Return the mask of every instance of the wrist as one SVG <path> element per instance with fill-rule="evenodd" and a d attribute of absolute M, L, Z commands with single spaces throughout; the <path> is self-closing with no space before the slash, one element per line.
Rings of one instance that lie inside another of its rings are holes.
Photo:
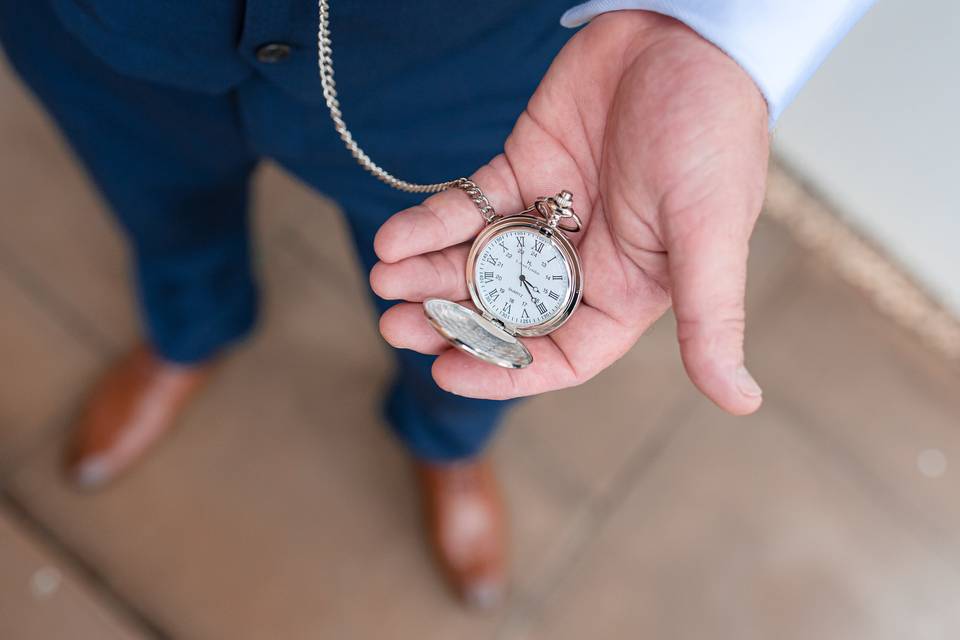
<path fill-rule="evenodd" d="M 588 36 L 584 46 L 610 46 L 612 42 L 618 43 L 617 49 L 622 67 L 621 77 L 626 77 L 635 64 L 641 64 L 644 71 L 637 80 L 642 79 L 646 85 L 645 93 L 682 93 L 687 103 L 698 103 L 701 108 L 717 107 L 734 109 L 740 117 L 759 118 L 766 124 L 769 120 L 769 105 L 760 88 L 746 69 L 724 51 L 679 20 L 659 13 L 643 10 L 617 10 L 598 16 L 579 35 Z M 614 60 L 608 54 L 604 59 L 604 64 L 610 65 Z M 653 77 L 655 82 L 646 84 Z"/>
<path fill-rule="evenodd" d="M 671 16 L 681 21 L 725 52 L 742 67 L 758 87 L 768 104 L 771 125 L 830 51 L 869 8 L 875 0 L 759 0 L 751 3 L 726 3 L 698 0 L 590 0 L 567 11 L 560 20 L 565 27 L 577 27 L 602 14 L 615 13 L 621 10 L 648 10 Z"/>

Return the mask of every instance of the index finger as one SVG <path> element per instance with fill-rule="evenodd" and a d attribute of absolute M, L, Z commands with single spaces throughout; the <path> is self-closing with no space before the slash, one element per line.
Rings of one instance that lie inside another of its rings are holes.
<path fill-rule="evenodd" d="M 397 213 L 386 221 L 379 230 L 374 239 L 374 250 L 382 262 L 393 263 L 410 257 L 440 250 L 473 239 L 486 223 L 476 205 L 459 189 L 450 189 L 431 196 L 421 204 Z M 498 212 L 513 212 L 523 208 L 522 199 L 516 180 L 505 157 L 501 154 L 470 177 L 482 189 L 484 194 Z"/>

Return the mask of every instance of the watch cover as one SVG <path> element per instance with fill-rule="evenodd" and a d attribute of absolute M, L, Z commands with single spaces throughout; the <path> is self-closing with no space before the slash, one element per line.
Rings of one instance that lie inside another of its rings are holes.
<path fill-rule="evenodd" d="M 506 368 L 525 368 L 533 362 L 533 357 L 524 345 L 515 337 L 471 309 L 447 300 L 437 299 L 429 299 L 424 302 L 424 313 L 436 331 L 458 349 L 487 362 Z"/>

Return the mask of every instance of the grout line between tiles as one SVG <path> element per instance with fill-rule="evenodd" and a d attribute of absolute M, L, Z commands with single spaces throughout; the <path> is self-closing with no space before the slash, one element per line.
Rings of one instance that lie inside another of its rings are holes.
<path fill-rule="evenodd" d="M 891 518 L 893 525 L 902 528 L 910 534 L 921 537 L 921 541 L 930 553 L 940 557 L 942 551 L 955 548 L 956 532 L 942 526 L 930 519 L 924 510 L 903 496 L 894 484 L 888 484 L 869 467 L 842 438 L 834 436 L 829 429 L 822 426 L 801 406 L 788 397 L 777 395 L 776 400 L 777 407 L 791 418 L 789 424 L 791 429 L 798 431 L 814 446 L 832 459 L 841 472 L 851 477 L 856 485 L 862 489 L 868 501 Z M 960 573 L 960 555 L 948 553 L 941 558 L 956 571 Z M 905 521 L 913 526 L 904 526 Z"/>
<path fill-rule="evenodd" d="M 532 585 L 516 596 L 518 601 L 504 617 L 493 636 L 498 640 L 514 640 L 522 637 L 538 623 L 543 608 L 564 583 L 577 574 L 577 570 L 584 562 L 599 532 L 643 480 L 681 430 L 689 424 L 688 420 L 694 410 L 689 396 L 678 400 L 675 406 L 665 414 L 660 423 L 630 454 L 614 475 L 606 492 L 589 497 L 573 516 L 573 522 L 560 532 L 561 542 L 549 553 L 539 576 Z"/>
<path fill-rule="evenodd" d="M 539 448 L 540 440 L 531 435 L 529 431 L 518 427 L 510 437 L 517 440 L 516 444 L 528 451 L 530 464 L 526 465 L 526 470 L 540 482 L 548 486 L 557 496 L 576 503 L 581 503 L 588 499 L 590 494 L 590 489 L 576 477 L 568 473 L 565 467 L 547 456 L 543 455 Z"/>
<path fill-rule="evenodd" d="M 938 524 L 928 517 L 923 509 L 916 506 L 893 485 L 889 485 L 866 465 L 849 444 L 818 423 L 807 410 L 788 396 L 774 395 L 777 406 L 794 419 L 790 423 L 800 425 L 805 435 L 818 449 L 822 449 L 852 475 L 867 495 L 872 503 L 880 506 L 881 510 L 896 512 L 918 525 L 917 529 L 912 529 L 913 533 L 926 538 L 925 543 L 932 543 L 938 548 L 951 549 L 954 545 L 955 532 Z M 767 319 L 772 326 L 776 326 L 781 319 L 793 311 L 793 298 L 788 288 L 778 287 L 763 301 L 763 308 L 771 308 L 773 312 Z M 960 572 L 960 555 L 950 555 L 946 561 Z M 926 395 L 927 389 L 913 380 L 907 380 L 918 392 Z M 891 329 L 904 330 L 895 320 L 885 317 Z M 776 394 L 776 382 L 770 382 L 767 395 L 768 402 L 771 395 Z M 865 294 L 847 283 L 855 295 L 862 296 L 865 304 L 869 302 Z M 813 251 L 801 246 L 802 255 L 813 256 Z M 797 267 L 796 263 L 783 274 L 785 278 Z"/>
<path fill-rule="evenodd" d="M 504 618 L 495 634 L 496 640 L 513 640 L 521 637 L 535 625 L 541 610 L 563 582 L 572 576 L 588 551 L 592 541 L 603 525 L 617 510 L 636 487 L 679 431 L 688 424 L 687 420 L 693 412 L 691 396 L 680 397 L 674 408 L 661 417 L 661 426 L 653 430 L 649 438 L 643 440 L 615 474 L 609 485 L 612 489 L 604 493 L 589 497 L 573 518 L 574 522 L 563 533 L 565 540 L 561 541 L 559 550 L 544 562 L 545 568 L 534 586 L 516 595 L 519 601 Z M 762 315 L 765 309 L 777 309 L 789 294 L 788 288 L 783 286 L 801 266 L 807 251 L 802 250 L 787 263 L 770 287 L 757 299 L 751 302 L 751 316 L 760 320 L 751 324 L 751 329 L 756 332 L 758 324 L 765 324 L 766 317 Z M 560 565 L 567 565 L 566 571 Z"/>
<path fill-rule="evenodd" d="M 124 618 L 146 636 L 155 640 L 165 640 L 173 637 L 162 626 L 151 618 L 109 583 L 94 565 L 64 542 L 56 533 L 33 514 L 26 505 L 7 490 L 0 490 L 0 503 L 12 513 L 31 536 L 53 550 L 54 554 L 68 561 L 71 569 L 82 577 L 86 583 L 92 586 L 109 608 Z"/>
<path fill-rule="evenodd" d="M 67 334 L 75 338 L 82 344 L 100 354 L 114 352 L 115 346 L 111 340 L 84 317 L 78 309 L 48 286 L 35 274 L 13 259 L 10 251 L 0 249 L 0 272 L 9 277 L 10 281 L 56 324 L 62 328 Z"/>
<path fill-rule="evenodd" d="M 51 441 L 55 441 L 62 436 L 62 432 L 67 430 L 70 418 L 78 413 L 79 407 L 70 406 L 63 414 L 53 415 L 48 422 L 41 425 L 29 440 L 15 450 L 5 458 L 0 466 L 0 496 L 7 487 L 10 479 L 17 471 L 22 463 L 25 463 L 49 445 Z"/>
<path fill-rule="evenodd" d="M 344 269 L 344 265 L 338 261 L 332 260 L 324 254 L 319 253 L 304 240 L 302 233 L 297 233 L 295 229 L 281 223 L 264 241 L 271 240 L 293 260 L 299 262 L 301 266 L 308 267 L 311 273 L 322 276 L 325 283 L 331 284 L 338 289 L 345 291 L 353 291 L 351 279 L 358 277 L 358 271 L 365 286 L 366 284 L 366 274 L 355 255 L 351 255 L 351 263 L 348 269 Z M 326 276 L 336 276 L 331 278 Z"/>

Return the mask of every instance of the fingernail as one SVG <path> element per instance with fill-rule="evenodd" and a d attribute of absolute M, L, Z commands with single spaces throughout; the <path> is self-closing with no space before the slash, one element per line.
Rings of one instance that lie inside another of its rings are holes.
<path fill-rule="evenodd" d="M 749 397 L 760 397 L 763 391 L 756 381 L 745 367 L 741 365 L 736 371 L 736 385 L 742 394 Z"/>

